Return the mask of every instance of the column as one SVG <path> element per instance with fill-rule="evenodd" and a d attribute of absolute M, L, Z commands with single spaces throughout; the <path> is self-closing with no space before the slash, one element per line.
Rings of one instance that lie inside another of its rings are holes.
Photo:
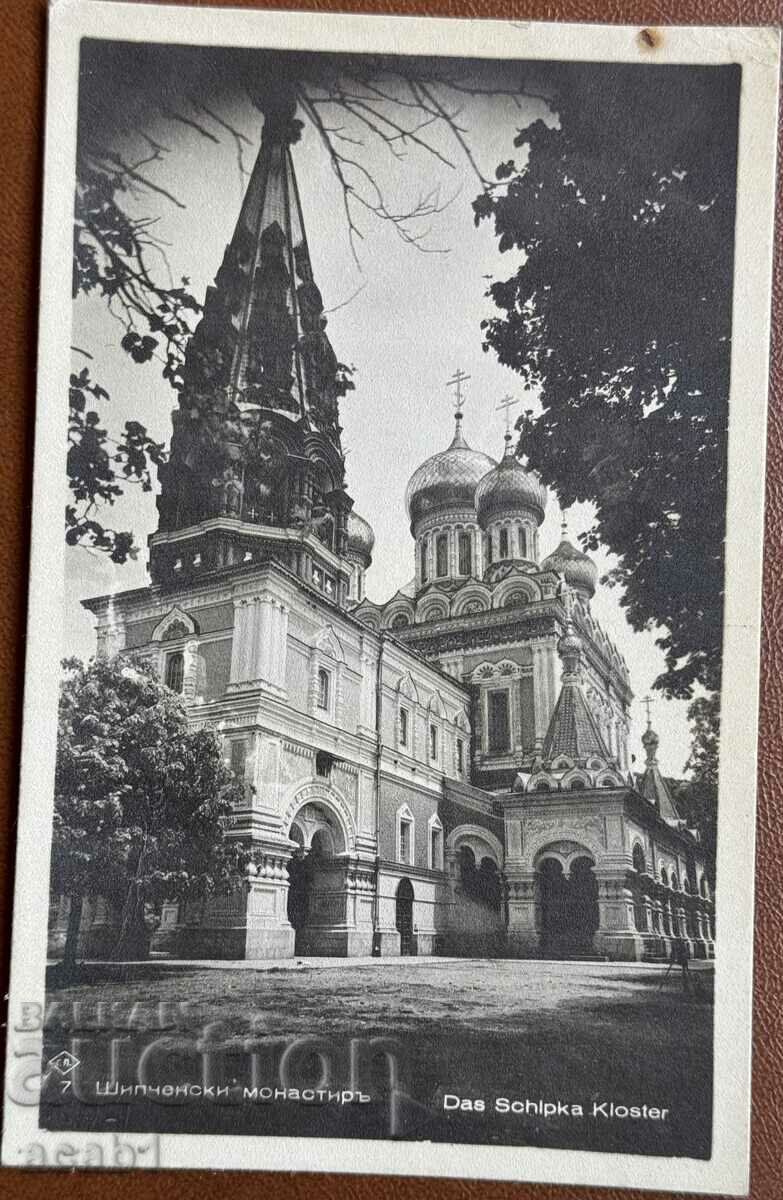
<path fill-rule="evenodd" d="M 368 736 L 375 736 L 375 699 L 376 677 L 376 659 L 367 647 L 363 647 L 361 653 L 361 671 L 359 705 L 359 731 Z M 395 721 L 398 716 L 395 712 Z"/>
<path fill-rule="evenodd" d="M 534 870 L 507 861 L 504 874 L 507 882 L 508 892 L 507 950 L 511 956 L 521 958 L 533 957 L 539 950 L 540 938 L 536 900 L 537 878 Z"/>
<path fill-rule="evenodd" d="M 250 655 L 251 649 L 250 642 L 252 616 L 250 606 L 251 602 L 245 597 L 234 602 L 234 624 L 232 644 L 232 653 L 230 673 L 230 685 L 247 679 L 250 666 Z"/>
<path fill-rule="evenodd" d="M 248 866 L 245 882 L 244 925 L 244 953 L 240 956 L 249 959 L 291 958 L 294 953 L 295 932 L 288 919 L 287 910 L 289 883 L 287 867 L 293 849 L 288 845 L 275 845 L 271 844 L 254 847 L 254 861 Z"/>
<path fill-rule="evenodd" d="M 551 698 L 551 675 L 553 671 L 553 665 L 548 661 L 547 650 L 547 644 L 543 641 L 532 641 L 534 708 L 534 720 L 535 742 L 536 749 L 540 750 L 543 745 L 550 719 L 553 706 Z"/>
<path fill-rule="evenodd" d="M 595 937 L 595 945 L 598 952 L 613 960 L 636 961 L 641 958 L 643 950 L 643 939 L 635 928 L 633 891 L 629 888 L 625 871 L 596 871 L 599 900 L 599 927 Z"/>

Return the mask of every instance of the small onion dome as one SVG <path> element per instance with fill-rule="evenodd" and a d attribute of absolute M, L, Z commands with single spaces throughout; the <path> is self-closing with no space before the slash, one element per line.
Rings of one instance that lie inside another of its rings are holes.
<path fill-rule="evenodd" d="M 352 509 L 347 516 L 347 554 L 354 556 L 364 561 L 367 566 L 370 562 L 375 541 L 374 531 L 368 522 Z"/>
<path fill-rule="evenodd" d="M 562 662 L 564 675 L 579 676 L 583 647 L 582 639 L 576 633 L 572 624 L 569 619 L 566 631 L 557 643 L 557 650 Z"/>
<path fill-rule="evenodd" d="M 468 508 L 473 510 L 476 485 L 483 476 L 496 465 L 492 459 L 484 453 L 472 450 L 465 441 L 458 421 L 454 437 L 449 447 L 426 460 L 413 474 L 406 489 L 406 505 L 412 526 L 424 516 L 441 509 Z"/>
<path fill-rule="evenodd" d="M 657 751 L 659 744 L 659 738 L 656 732 L 648 725 L 644 733 L 642 734 L 641 741 L 646 753 L 647 761 L 650 766 L 655 760 Z"/>
<path fill-rule="evenodd" d="M 475 494 L 475 501 L 479 523 L 484 530 L 495 514 L 506 511 L 519 511 L 532 512 L 539 526 L 543 522 L 547 500 L 546 488 L 535 475 L 524 468 L 508 446 L 500 464 L 485 474 L 478 484 Z"/>
<path fill-rule="evenodd" d="M 580 594 L 591 597 L 595 594 L 598 570 L 590 556 L 573 546 L 565 536 L 553 553 L 543 560 L 540 569 L 552 571 L 562 575 L 569 587 Z"/>

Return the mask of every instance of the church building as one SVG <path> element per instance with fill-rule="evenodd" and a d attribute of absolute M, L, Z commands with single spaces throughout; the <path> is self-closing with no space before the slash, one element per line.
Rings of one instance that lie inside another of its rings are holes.
<path fill-rule="evenodd" d="M 644 774 L 633 774 L 629 752 L 631 687 L 625 660 L 591 612 L 597 568 L 566 536 L 547 554 L 538 539 L 548 500 L 544 486 L 514 455 L 509 430 L 499 462 L 470 448 L 464 433 L 459 373 L 454 438 L 415 470 L 405 496 L 411 535 L 412 583 L 379 605 L 365 595 L 375 536 L 348 493 L 338 405 L 353 383 L 331 344 L 312 264 L 292 159 L 301 128 L 292 111 L 267 113 L 260 150 L 234 232 L 188 348 L 167 465 L 160 469 L 159 526 L 149 539 L 149 587 L 83 601 L 96 619 L 98 654 L 125 653 L 154 664 L 166 686 L 181 694 L 194 727 L 208 727 L 222 738 L 226 759 L 245 791 L 229 832 L 249 850 L 247 873 L 230 892 L 199 903 L 165 905 L 152 948 L 182 958 L 265 959 L 312 955 L 447 955 L 663 958 L 675 936 L 686 938 L 695 957 L 713 957 L 713 907 L 698 834 L 687 826 L 656 763 L 657 737 L 647 723 Z M 82 946 L 88 957 L 104 957 L 115 937 L 116 917 L 101 901 L 85 907 Z M 66 915 L 60 911 L 53 933 L 56 944 Z"/>

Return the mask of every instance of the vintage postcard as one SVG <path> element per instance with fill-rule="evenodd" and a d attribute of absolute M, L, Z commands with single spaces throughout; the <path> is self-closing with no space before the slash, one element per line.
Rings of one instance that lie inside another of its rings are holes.
<path fill-rule="evenodd" d="M 435 1174 L 745 1194 L 748 1185 L 754 800 L 765 432 L 779 41 L 773 29 L 656 29 L 244 12 L 64 0 L 51 7 L 31 582 L 3 1163 L 55 1167 L 227 1167 Z"/>

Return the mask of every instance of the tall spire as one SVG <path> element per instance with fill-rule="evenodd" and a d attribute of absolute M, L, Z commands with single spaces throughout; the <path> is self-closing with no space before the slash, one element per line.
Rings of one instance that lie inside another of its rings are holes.
<path fill-rule="evenodd" d="M 293 102 L 266 110 L 261 145 L 233 233 L 212 286 L 207 289 L 203 315 L 186 349 L 178 411 L 174 413 L 170 461 L 161 473 L 160 528 L 183 528 L 217 515 L 251 520 L 282 520 L 277 494 L 284 467 L 286 438 L 274 438 L 273 421 L 296 422 L 306 432 L 321 433 L 331 445 L 327 457 L 333 460 L 331 488 L 339 487 L 342 468 L 338 399 L 353 388 L 348 369 L 339 363 L 327 335 L 322 295 L 315 283 L 291 151 L 302 129 Z"/>
<path fill-rule="evenodd" d="M 322 296 L 314 278 L 290 147 L 300 138 L 302 123 L 294 117 L 295 107 L 292 103 L 266 112 L 260 148 L 231 241 L 227 247 L 213 287 L 208 289 L 203 318 L 189 344 L 183 376 L 190 404 L 216 399 L 215 391 L 222 391 L 227 401 L 285 412 L 295 418 L 307 416 L 313 425 L 336 438 L 339 434 L 337 400 L 351 387 L 326 335 Z"/>

